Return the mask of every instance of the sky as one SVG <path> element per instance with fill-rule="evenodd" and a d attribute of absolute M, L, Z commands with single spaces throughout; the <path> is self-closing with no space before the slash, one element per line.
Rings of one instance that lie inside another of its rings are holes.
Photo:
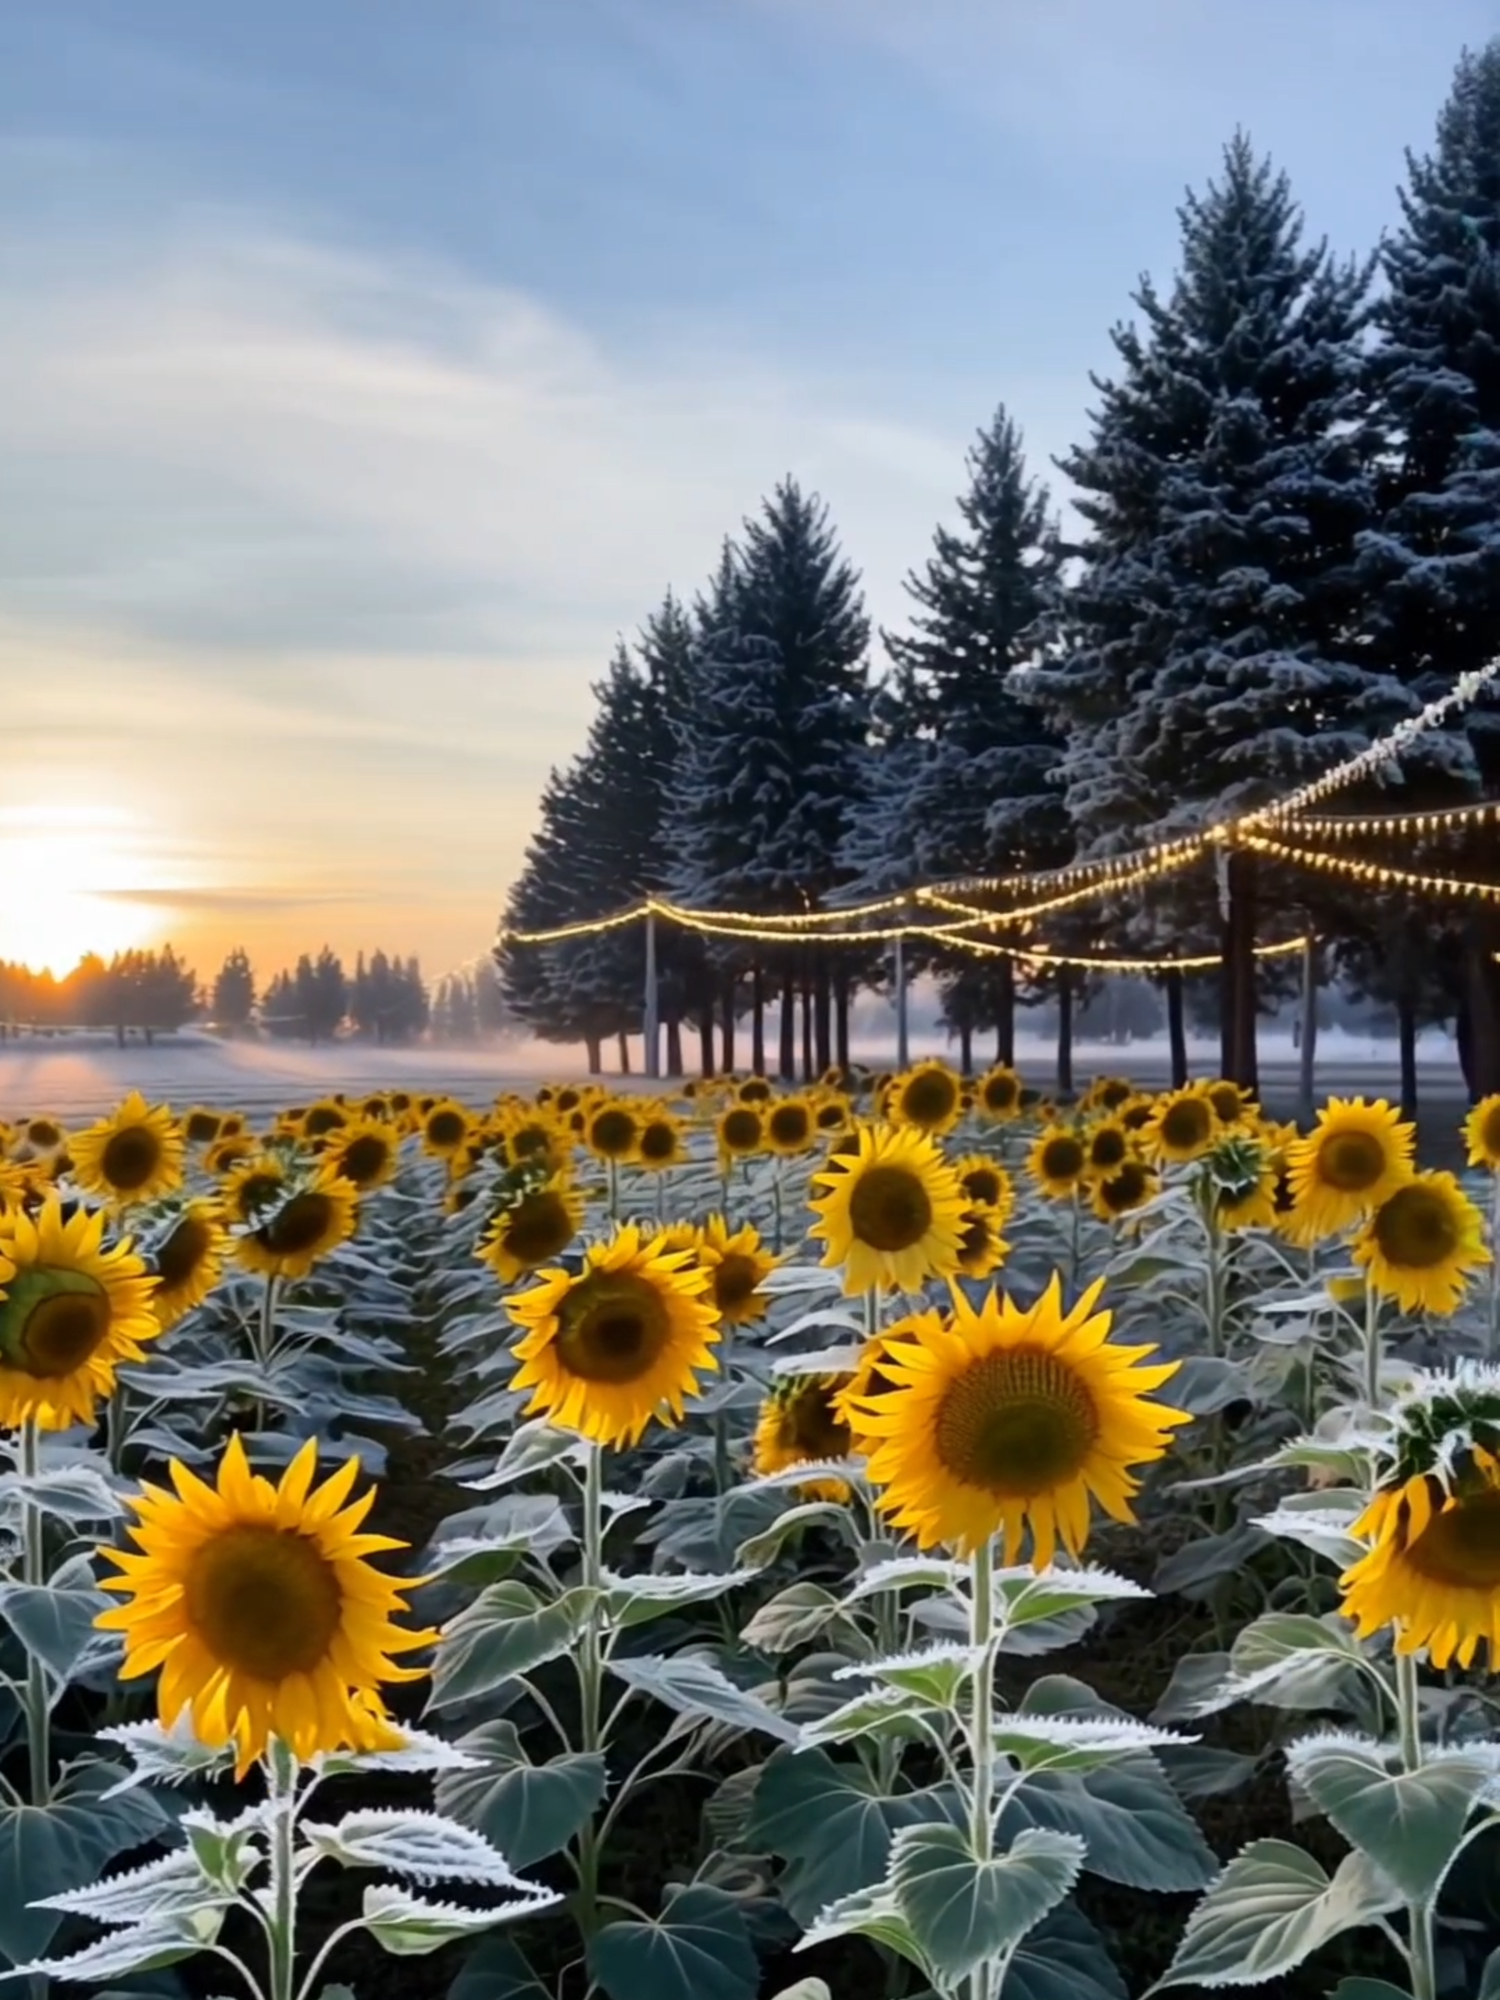
<path fill-rule="evenodd" d="M 1060 504 L 1068 496 L 1051 459 L 1079 438 L 1140 273 L 1171 280 L 1182 192 L 1210 178 L 1237 124 L 1289 172 L 1313 236 L 1364 253 L 1396 218 L 1404 147 L 1426 148 L 1459 51 L 1496 28 L 1491 0 L 1261 0 L 1255 9 L 1189 0 L 575 0 L 256 0 L 9 0 L 0 23 L 0 956 L 67 968 L 82 949 L 172 942 L 207 980 L 231 946 L 246 945 L 264 978 L 305 949 L 416 951 L 431 977 L 484 953 L 523 855 L 546 774 L 581 747 L 595 678 L 670 586 L 689 600 L 712 570 L 720 543 L 788 472 L 824 497 L 878 624 L 902 623 L 902 579 L 953 513 L 973 432 L 1005 404 Z"/>

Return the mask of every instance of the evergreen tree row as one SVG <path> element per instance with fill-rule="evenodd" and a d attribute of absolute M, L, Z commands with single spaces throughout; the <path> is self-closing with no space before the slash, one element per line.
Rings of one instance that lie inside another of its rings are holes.
<path fill-rule="evenodd" d="M 886 662 L 875 674 L 859 576 L 842 552 L 825 506 L 788 478 L 724 547 L 716 573 L 688 608 L 672 594 L 609 663 L 585 749 L 551 779 L 505 921 L 519 930 L 593 921 L 651 892 L 708 909 L 786 913 L 938 879 L 1045 869 L 1166 840 L 1265 804 L 1359 750 L 1500 649 L 1500 40 L 1460 60 L 1430 153 L 1409 156 L 1395 226 L 1373 257 L 1346 260 L 1309 238 L 1287 177 L 1237 133 L 1216 177 L 1181 206 L 1178 269 L 1169 287 L 1142 278 L 1081 442 L 1060 460 L 1082 529 L 1065 537 L 1003 406 L 973 444 L 956 527 L 939 526 L 926 564 L 906 578 L 911 630 L 881 635 Z M 1455 1020 L 1472 1087 L 1500 1089 L 1500 934 L 1477 906 L 1421 907 L 1308 871 L 1273 868 L 1240 849 L 1228 860 L 1048 919 L 1044 941 L 1075 952 L 1224 953 L 1225 1070 L 1254 1083 L 1254 1015 L 1278 979 L 1253 959 L 1256 937 L 1310 926 L 1333 943 L 1344 980 L 1397 1013 L 1409 1038 L 1422 1018 Z M 780 1035 L 770 1066 L 815 1071 L 846 1053 L 849 993 L 889 976 L 880 948 L 746 943 L 657 926 L 669 1066 L 681 1069 L 683 1032 L 697 1031 L 704 1066 L 733 1063 L 744 1023 L 759 1068 L 772 1002 Z M 586 1043 L 591 1065 L 641 1027 L 645 946 L 640 925 L 501 954 L 509 1004 L 543 1038 Z M 1408 811 L 1500 794 L 1500 703 L 1429 732 L 1403 761 L 1330 809 Z M 1009 959 L 980 960 L 934 946 L 907 960 L 934 973 L 966 1063 L 981 1030 L 1009 1055 L 1017 996 Z M 1494 873 L 1479 837 L 1444 849 L 1439 873 Z"/>

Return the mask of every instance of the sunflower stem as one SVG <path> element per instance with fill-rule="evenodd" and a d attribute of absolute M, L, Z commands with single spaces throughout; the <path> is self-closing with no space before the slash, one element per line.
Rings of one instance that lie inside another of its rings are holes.
<path fill-rule="evenodd" d="M 774 1225 L 773 1236 L 773 1254 L 780 1255 L 783 1247 L 783 1202 L 781 1177 L 778 1170 L 773 1176 L 772 1184 Z"/>
<path fill-rule="evenodd" d="M 1081 1205 L 1079 1191 L 1075 1185 L 1071 1198 L 1071 1215 L 1068 1266 L 1068 1295 L 1070 1299 L 1075 1296 L 1078 1288 L 1080 1251 Z"/>
<path fill-rule="evenodd" d="M 1500 1168 L 1492 1172 L 1492 1191 L 1490 1209 L 1490 1240 L 1491 1260 L 1489 1291 L 1489 1310 L 1486 1334 L 1485 1360 L 1492 1365 L 1500 1351 Z"/>
<path fill-rule="evenodd" d="M 106 1457 L 111 1470 L 117 1474 L 123 1472 L 123 1456 L 129 1433 L 129 1419 L 127 1395 L 124 1385 L 116 1380 L 106 1408 Z"/>
<path fill-rule="evenodd" d="M 50 1801 L 50 1723 L 51 1701 L 45 1668 L 39 1656 L 28 1647 L 25 1699 L 27 1726 L 30 1803 L 35 1807 L 46 1807 Z M 45 1565 L 44 1516 L 40 1507 L 27 1497 L 24 1510 L 23 1583 L 35 1589 L 43 1588 L 47 1581 Z M 40 1434 L 35 1416 L 26 1418 L 20 1430 L 20 1468 L 24 1492 L 29 1496 L 40 1478 Z"/>
<path fill-rule="evenodd" d="M 1381 1298 L 1366 1274 L 1363 1352 L 1365 1401 L 1372 1411 L 1379 1409 L 1382 1350 L 1380 1327 Z"/>
<path fill-rule="evenodd" d="M 617 1162 L 611 1157 L 607 1162 L 607 1192 L 608 1218 L 612 1225 L 617 1224 L 618 1216 L 619 1177 Z"/>
<path fill-rule="evenodd" d="M 971 1844 L 976 1858 L 982 1863 L 993 1857 L 995 1766 L 994 1727 L 994 1538 L 987 1538 L 973 1554 L 971 1572 L 970 1639 L 976 1655 L 972 1676 L 970 1747 L 972 1774 L 970 1825 Z M 974 1969 L 969 1982 L 969 2000 L 992 2000 L 994 1965 L 984 1962 Z"/>
<path fill-rule="evenodd" d="M 597 1594 L 588 1615 L 577 1656 L 580 1703 L 579 1750 L 585 1755 L 597 1755 L 602 1749 L 603 1634 L 599 1606 L 603 1590 L 603 1446 L 589 1440 L 586 1449 L 582 1518 L 583 1585 Z M 576 1918 L 585 1940 L 591 1939 L 599 1926 L 598 1884 L 600 1849 L 599 1827 L 592 1814 L 580 1831 L 577 1862 Z"/>
<path fill-rule="evenodd" d="M 278 1280 L 274 1274 L 267 1274 L 262 1295 L 258 1335 L 256 1342 L 256 1359 L 262 1371 L 268 1371 L 275 1337 L 275 1306 Z M 264 1429 L 265 1419 L 264 1399 L 258 1396 L 254 1400 L 254 1427 L 257 1433 Z"/>
<path fill-rule="evenodd" d="M 268 1798 L 271 1808 L 268 1948 L 269 1968 L 266 2000 L 296 2000 L 296 1875 L 295 1854 L 296 1762 L 288 1748 L 273 1739 L 265 1758 Z"/>
<path fill-rule="evenodd" d="M 1416 1654 L 1396 1651 L 1396 1703 L 1400 1752 L 1403 1769 L 1409 1773 L 1420 1769 L 1424 1759 L 1420 1731 L 1420 1695 Z M 1408 1955 L 1414 2000 L 1436 2000 L 1437 1992 L 1432 1898 L 1426 1898 L 1408 1905 Z"/>

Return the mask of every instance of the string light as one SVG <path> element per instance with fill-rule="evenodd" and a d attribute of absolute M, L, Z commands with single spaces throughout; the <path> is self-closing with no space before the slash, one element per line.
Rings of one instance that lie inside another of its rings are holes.
<path fill-rule="evenodd" d="M 1087 970 L 1101 973 L 1154 974 L 1171 971 L 1195 971 L 1219 968 L 1223 962 L 1222 953 L 1180 957 L 1107 958 L 1053 952 L 1047 948 L 1007 946 L 976 939 L 947 939 L 940 940 L 963 950 L 986 956 L 998 955 L 1031 964 Z M 1305 951 L 1307 938 L 1299 937 L 1255 947 L 1253 956 L 1270 959 Z M 918 931 L 912 935 L 931 939 L 936 934 Z"/>
<path fill-rule="evenodd" d="M 641 903 L 603 918 L 587 920 L 543 930 L 525 931 L 502 926 L 498 934 L 497 945 L 503 947 L 509 945 L 534 946 L 554 944 L 580 937 L 602 934 L 641 920 L 651 914 L 654 906 L 648 899 Z"/>
<path fill-rule="evenodd" d="M 1479 801 L 1452 808 L 1383 815 L 1300 816 L 1281 830 L 1288 833 L 1314 835 L 1331 840 L 1384 837 L 1411 838 L 1429 834 L 1450 832 L 1477 825 L 1482 825 L 1500 817 L 1500 801 Z"/>
<path fill-rule="evenodd" d="M 915 900 L 944 903 L 943 891 L 964 894 L 1006 893 L 1031 885 L 1053 887 L 1069 882 L 1083 882 L 1126 875 L 1141 880 L 1139 871 L 1162 865 L 1164 873 L 1168 867 L 1186 865 L 1204 853 L 1218 827 L 1173 840 L 1127 851 L 1119 855 L 1078 861 L 1053 870 L 1024 872 L 1013 876 L 977 876 L 951 879 L 911 892 Z M 944 906 L 957 908 L 968 907 L 958 902 Z"/>
<path fill-rule="evenodd" d="M 1411 888 L 1427 895 L 1500 902 L 1500 885 L 1410 871 L 1346 856 L 1304 849 L 1259 835 L 1240 832 L 1239 843 L 1255 851 L 1290 864 L 1386 888 Z"/>

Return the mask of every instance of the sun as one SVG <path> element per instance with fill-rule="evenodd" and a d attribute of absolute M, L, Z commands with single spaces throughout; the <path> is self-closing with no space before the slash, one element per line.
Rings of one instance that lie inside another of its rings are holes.
<path fill-rule="evenodd" d="M 0 901 L 0 959 L 63 978 L 90 951 L 106 958 L 146 942 L 158 913 L 150 906 L 132 901 L 127 890 L 147 887 L 128 816 L 117 812 L 36 805 L 0 809 L 0 879 L 7 885 Z"/>

